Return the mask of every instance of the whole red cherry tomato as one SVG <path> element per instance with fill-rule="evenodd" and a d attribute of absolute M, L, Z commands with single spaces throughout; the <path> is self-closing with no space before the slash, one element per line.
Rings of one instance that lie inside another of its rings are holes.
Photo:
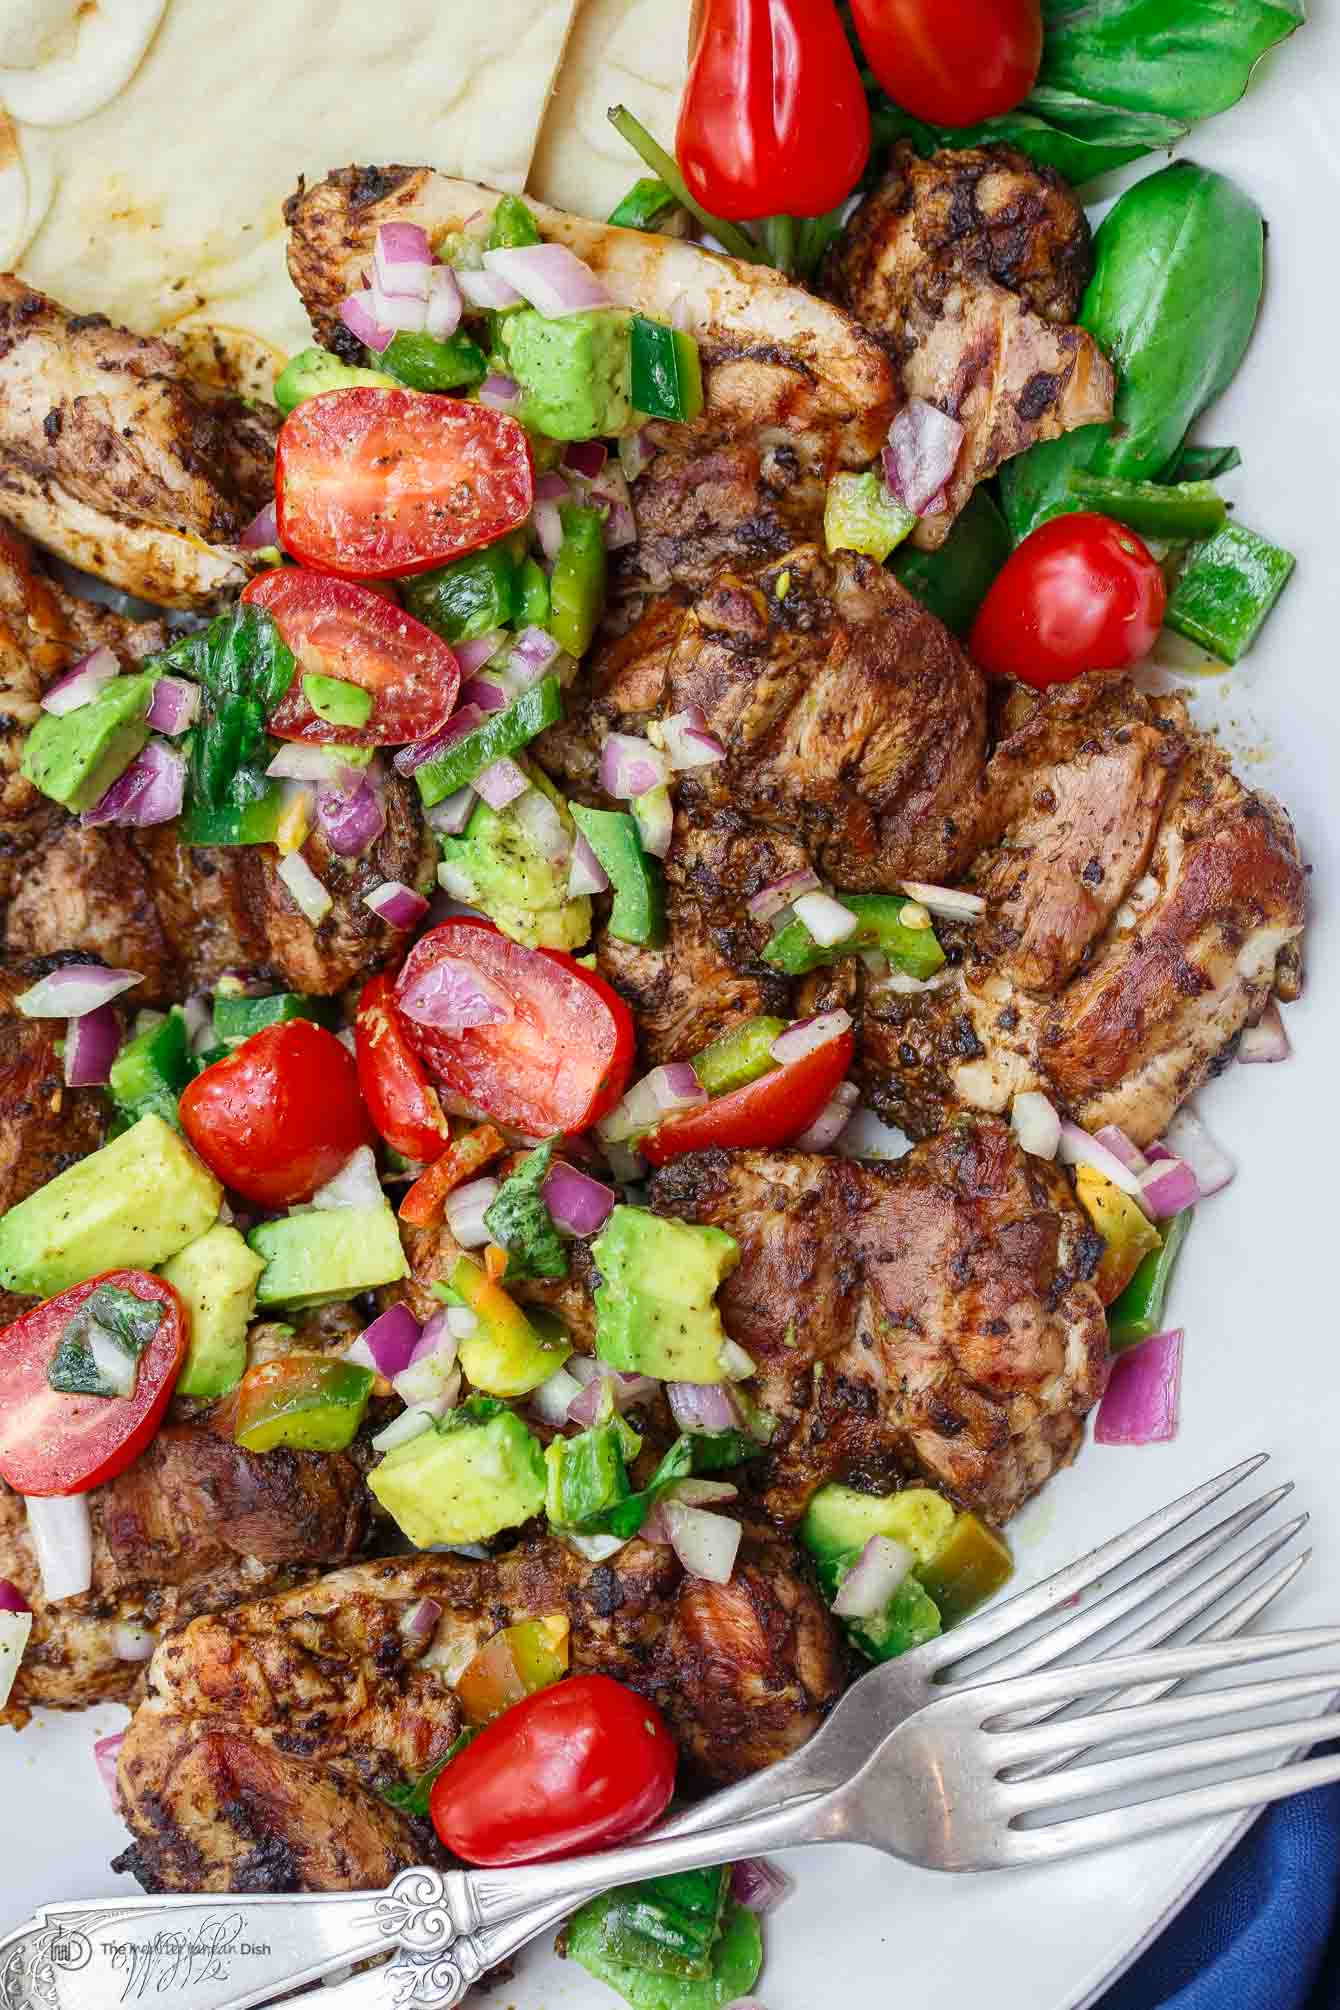
<path fill-rule="evenodd" d="M 551 1859 L 626 1840 L 648 1828 L 665 1809 L 673 1791 L 678 1753 L 657 1708 L 607 1675 L 583 1675 L 561 1681 L 518 1702 L 493 1721 L 440 1774 L 432 1790 L 430 1812 L 439 1837 L 454 1854 L 471 1864 L 498 1866 Z"/>
<path fill-rule="evenodd" d="M 356 1061 L 361 1092 L 378 1133 L 397 1151 L 410 1160 L 426 1164 L 436 1161 L 451 1142 L 450 1127 L 435 1089 L 430 1084 L 409 1040 L 395 1003 L 393 978 L 384 972 L 368 981 L 361 993 L 355 1023 Z"/>
<path fill-rule="evenodd" d="M 372 1132 L 360 1093 L 355 1060 L 334 1035 L 309 1021 L 296 1020 L 267 1027 L 241 1043 L 234 1053 L 205 1069 L 181 1093 L 179 1108 L 183 1129 L 196 1152 L 225 1185 L 262 1207 L 275 1209 L 305 1201 L 337 1172 L 359 1146 L 371 1142 Z"/>
<path fill-rule="evenodd" d="M 707 209 L 726 219 L 755 219 L 777 214 L 818 216 L 845 200 L 863 171 L 870 147 L 869 111 L 859 72 L 832 0 L 704 0 L 694 57 L 681 103 L 676 142 L 678 159 L 691 194 Z"/>
<path fill-rule="evenodd" d="M 666 1118 L 639 1141 L 639 1149 L 653 1166 L 660 1166 L 683 1154 L 712 1147 L 764 1149 L 790 1144 L 813 1124 L 850 1068 L 854 1038 L 849 1030 L 800 1059 L 780 1067 L 753 1082 Z"/>
<path fill-rule="evenodd" d="M 1124 669 L 1146 657 L 1159 633 L 1166 603 L 1166 586 L 1159 565 L 1141 539 L 1130 529 L 1100 514 L 1084 512 L 1055 517 L 1030 534 L 1012 554 L 990 588 L 971 633 L 970 653 L 989 673 L 1012 676 L 1036 688 L 1069 681 L 1085 671 Z"/>
<path fill-rule="evenodd" d="M 937 126 L 968 126 L 1011 110 L 1027 96 L 1037 79 L 1043 47 L 1041 0 L 852 0 L 853 20 L 864 52 L 879 83 L 902 109 Z"/>

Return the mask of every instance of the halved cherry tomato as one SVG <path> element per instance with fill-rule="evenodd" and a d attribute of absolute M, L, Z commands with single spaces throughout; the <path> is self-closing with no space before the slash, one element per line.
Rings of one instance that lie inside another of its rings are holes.
<path fill-rule="evenodd" d="M 1043 24 L 1040 0 L 852 0 L 853 21 L 863 50 L 878 81 L 899 106 L 919 119 L 950 127 L 967 126 L 1011 110 L 1027 96 L 1037 79 L 1043 49 Z"/>
<path fill-rule="evenodd" d="M 854 1040 L 849 1030 L 803 1058 L 780 1067 L 741 1088 L 664 1119 L 640 1141 L 639 1148 L 652 1165 L 659 1166 L 688 1152 L 712 1147 L 735 1148 L 766 1148 L 786 1145 L 801 1135 L 818 1117 L 851 1066 Z"/>
<path fill-rule="evenodd" d="M 280 541 L 288 552 L 316 570 L 358 579 L 403 576 L 437 566 L 499 538 L 524 523 L 533 504 L 533 468 L 527 435 L 518 420 L 485 406 L 433 394 L 357 387 L 320 394 L 299 404 L 282 426 L 276 449 L 276 504 Z"/>
<path fill-rule="evenodd" d="M 261 575 L 249 582 L 241 598 L 267 611 L 299 664 L 286 695 L 267 722 L 269 731 L 280 739 L 326 744 L 382 746 L 427 739 L 441 729 L 454 708 L 460 681 L 457 660 L 448 645 L 424 625 L 366 586 L 287 566 Z M 359 686 L 373 697 L 373 710 L 365 726 L 334 725 L 316 715 L 303 691 L 302 673 L 317 673 Z"/>
<path fill-rule="evenodd" d="M 605 981 L 562 951 L 524 948 L 499 932 L 490 922 L 459 916 L 426 933 L 412 949 L 396 980 L 395 995 L 409 1038 L 429 1070 L 454 1097 L 495 1120 L 533 1137 L 582 1131 L 613 1107 L 626 1086 L 636 1038 L 628 1007 Z M 478 1015 L 478 1022 L 449 1032 L 430 1022 L 434 1010 L 447 1017 L 449 992 L 454 1012 Z"/>
<path fill-rule="evenodd" d="M 1146 657 L 1158 636 L 1166 603 L 1166 587 L 1161 568 L 1140 538 L 1125 526 L 1097 513 L 1083 512 L 1054 517 L 1029 535 L 1015 550 L 991 586 L 971 632 L 970 653 L 989 673 L 1013 676 L 1038 689 L 1068 681 L 1086 671 L 1124 669 Z"/>
<path fill-rule="evenodd" d="M 673 1792 L 678 1754 L 669 1732 L 656 1707 L 608 1676 L 584 1675 L 561 1681 L 518 1702 L 487 1726 L 436 1780 L 429 1803 L 433 1823 L 443 1844 L 468 1864 L 498 1866 L 545 1860 L 627 1840 L 649 1827 L 665 1809 Z"/>
<path fill-rule="evenodd" d="M 393 979 L 383 972 L 366 983 L 360 996 L 354 1028 L 357 1071 L 362 1094 L 375 1127 L 384 1140 L 406 1158 L 429 1165 L 439 1158 L 451 1141 L 450 1126 L 439 1099 L 408 1040 L 395 1004 Z"/>
<path fill-rule="evenodd" d="M 360 1093 L 355 1061 L 333 1033 L 302 1019 L 269 1026 L 244 1041 L 232 1054 L 208 1067 L 183 1090 L 178 1104 L 182 1125 L 193 1148 L 225 1185 L 261 1206 L 274 1209 L 302 1202 L 336 1173 L 360 1145 L 371 1142 L 372 1132 Z"/>
<path fill-rule="evenodd" d="M 153 1436 L 170 1397 L 188 1343 L 185 1316 L 176 1291 L 162 1279 L 139 1269 L 110 1271 L 79 1284 L 31 1310 L 0 1333 L 0 1377 L 6 1394 L 0 1408 L 0 1476 L 20 1494 L 42 1497 L 81 1493 L 116 1476 L 132 1463 Z M 126 1398 L 67 1394 L 52 1390 L 46 1376 L 69 1321 L 99 1286 L 110 1286 L 162 1305 L 164 1317 L 138 1359 L 134 1389 Z"/>

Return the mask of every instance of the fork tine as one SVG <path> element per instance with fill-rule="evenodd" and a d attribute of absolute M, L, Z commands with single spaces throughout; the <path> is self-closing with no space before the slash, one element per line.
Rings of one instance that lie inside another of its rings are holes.
<path fill-rule="evenodd" d="M 1259 1469 L 1270 1456 L 1260 1452 L 1185 1495 L 1032 1588 L 996 1605 L 919 1650 L 927 1665 L 939 1669 L 1003 1639 L 1019 1627 L 1043 1617 L 1151 1545 L 1163 1539 Z"/>
<path fill-rule="evenodd" d="M 1340 1647 L 1340 1626 L 1298 1629 L 1225 1641 L 1158 1649 L 1142 1654 L 1111 1657 L 1102 1661 L 1069 1666 L 1048 1672 L 957 1687 L 950 1693 L 970 1709 L 977 1698 L 992 1721 L 1038 1706 L 1148 1681 L 1177 1680 L 1291 1654 Z"/>
<path fill-rule="evenodd" d="M 1137 1737 L 1146 1737 L 1313 1696 L 1340 1692 L 1340 1672 L 1333 1669 L 1324 1672 L 1239 1685 L 1031 1727 L 989 1734 L 993 1769 L 1056 1750 L 1073 1737 L 1098 1746 Z M 1059 1787 L 1054 1777 L 1039 1787 L 1044 1796 Z"/>
<path fill-rule="evenodd" d="M 1048 1826 L 1028 1829 L 1010 1828 L 1000 1836 L 990 1858 L 976 1867 L 1038 1864 L 1096 1851 L 1229 1813 L 1254 1809 L 1310 1789 L 1340 1782 L 1340 1756 L 1331 1756 L 1155 1799 L 1110 1812 L 1074 1818 Z"/>
<path fill-rule="evenodd" d="M 1340 1726 L 1340 1712 L 1332 1711 L 1310 1719 L 1291 1718 L 1276 1724 L 1213 1736 L 1074 1768 L 1008 1789 L 1009 1804 L 1018 1812 L 1039 1811 L 1049 1806 L 1104 1795 L 1147 1780 L 1177 1776 L 1213 1766 L 1234 1765 L 1243 1760 L 1280 1751 L 1302 1751 L 1333 1737 Z M 1335 1688 L 1340 1690 L 1340 1675 L 1328 1678 Z"/>
<path fill-rule="evenodd" d="M 1045 1667 L 1166 1591 L 1226 1546 L 1294 1490 L 1291 1481 L 1238 1510 L 1158 1564 L 1146 1570 L 1011 1654 L 1007 1660 L 992 1662 L 974 1670 L 970 1679 L 976 1682 Z M 1130 1649 L 1158 1643 L 1185 1622 L 1176 1620 L 1163 1631 L 1158 1617 L 1130 1637 Z M 1288 1536 L 1267 1538 L 1276 1548 Z M 1289 1533 L 1296 1533 L 1301 1523 L 1294 1523 Z M 1193 1605 L 1190 1616 L 1204 1607 Z"/>

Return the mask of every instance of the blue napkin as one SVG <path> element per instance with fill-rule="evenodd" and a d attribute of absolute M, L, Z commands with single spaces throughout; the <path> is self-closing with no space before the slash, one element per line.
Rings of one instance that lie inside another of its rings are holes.
<path fill-rule="evenodd" d="M 1269 1808 L 1181 1915 L 1102 2000 L 1096 2010 L 1340 2010 L 1340 1786 L 1331 1786 Z"/>

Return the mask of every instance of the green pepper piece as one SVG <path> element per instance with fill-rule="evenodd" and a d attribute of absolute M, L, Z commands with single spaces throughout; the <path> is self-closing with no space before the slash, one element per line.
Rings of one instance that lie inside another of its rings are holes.
<path fill-rule="evenodd" d="M 722 1035 L 692 1058 L 690 1063 L 708 1096 L 717 1096 L 747 1085 L 773 1070 L 778 1065 L 770 1051 L 772 1042 L 785 1030 L 787 1021 L 768 1015 L 758 1015 Z"/>
<path fill-rule="evenodd" d="M 860 474 L 838 473 L 830 479 L 825 497 L 824 530 L 826 547 L 830 553 L 843 549 L 859 553 L 883 563 L 918 523 L 917 516 L 896 499 L 874 470 Z"/>
<path fill-rule="evenodd" d="M 658 177 L 646 176 L 637 180 L 610 214 L 607 221 L 614 226 L 651 231 L 678 206 L 676 194 Z"/>
<path fill-rule="evenodd" d="M 1078 467 L 1069 471 L 1068 488 L 1085 509 L 1097 511 L 1126 525 L 1145 536 L 1176 540 L 1191 540 L 1211 535 L 1223 526 L 1227 515 L 1225 502 L 1209 480 L 1185 481 L 1174 485 L 1096 474 Z"/>
<path fill-rule="evenodd" d="M 1232 523 L 1192 551 L 1170 597 L 1165 614 L 1165 625 L 1201 645 L 1225 663 L 1234 664 L 1247 652 L 1295 568 L 1295 557 L 1244 525 Z"/>
<path fill-rule="evenodd" d="M 548 627 L 551 608 L 549 581 L 535 558 L 527 556 L 522 562 L 516 578 L 516 605 L 515 620 L 519 629 L 531 626 Z"/>
<path fill-rule="evenodd" d="M 485 352 L 468 335 L 459 330 L 447 339 L 438 339 L 427 333 L 396 331 L 379 360 L 384 371 L 410 389 L 423 392 L 446 392 L 476 385 L 489 373 Z"/>
<path fill-rule="evenodd" d="M 1162 1246 L 1145 1257 L 1123 1291 L 1108 1308 L 1109 1343 L 1113 1352 L 1120 1352 L 1149 1338 L 1163 1329 L 1165 1299 L 1170 1279 L 1195 1210 L 1188 1208 L 1177 1214 L 1164 1224 Z"/>
<path fill-rule="evenodd" d="M 225 846 L 259 844 L 274 841 L 284 806 L 283 791 L 276 785 L 260 798 L 240 806 L 227 804 L 214 808 L 197 801 L 189 803 L 178 826 L 178 835 L 183 843 L 193 846 Z"/>
<path fill-rule="evenodd" d="M 197 1072 L 181 1007 L 174 1006 L 168 1014 L 124 1046 L 110 1068 L 109 1089 L 118 1110 L 133 1122 L 152 1112 L 179 1129 L 178 1096 Z"/>
<path fill-rule="evenodd" d="M 603 609 L 606 589 L 606 556 L 602 520 L 598 510 L 578 504 L 563 504 L 559 506 L 563 536 L 550 579 L 550 631 L 568 654 L 579 659 L 590 644 Z"/>
<path fill-rule="evenodd" d="M 891 562 L 895 577 L 957 636 L 967 637 L 992 583 L 1011 553 L 1012 541 L 1003 515 L 984 487 L 978 487 L 937 551 L 923 551 L 904 543 Z"/>
<path fill-rule="evenodd" d="M 501 756 L 513 754 L 544 730 L 558 721 L 562 714 L 562 693 L 557 678 L 550 675 L 517 696 L 504 710 L 488 716 L 479 727 L 459 738 L 414 772 L 423 805 L 429 809 L 465 785 Z"/>
<path fill-rule="evenodd" d="M 910 929 L 899 920 L 906 898 L 893 895 L 840 895 L 840 902 L 858 917 L 858 927 L 845 940 L 826 948 L 816 942 L 802 920 L 793 917 L 773 937 L 763 951 L 763 961 L 789 975 L 801 975 L 836 962 L 840 957 L 868 950 L 879 950 L 904 973 L 924 980 L 935 973 L 946 960 L 933 928 Z"/>
<path fill-rule="evenodd" d="M 366 724 L 372 715 L 373 703 L 371 694 L 357 684 L 320 673 L 304 673 L 302 677 L 302 691 L 309 705 L 318 718 L 336 726 L 360 728 Z"/>
<path fill-rule="evenodd" d="M 513 195 L 503 195 L 495 207 L 485 242 L 485 249 L 516 248 L 540 244 L 540 233 L 531 210 L 521 198 Z"/>
<path fill-rule="evenodd" d="M 439 568 L 413 577 L 401 583 L 406 610 L 451 644 L 476 638 L 511 622 L 516 616 L 517 584 L 517 561 L 506 539 Z"/>
<path fill-rule="evenodd" d="M 650 417 L 687 423 L 696 418 L 704 408 L 700 357 L 696 339 L 686 332 L 635 314 L 631 327 L 631 395 L 634 408 Z"/>
<path fill-rule="evenodd" d="M 924 1588 L 938 1608 L 944 1627 L 952 1627 L 1002 1587 L 1013 1573 L 1013 1560 L 1003 1540 L 974 1514 L 966 1511 L 958 1515 L 946 1540 L 929 1563 L 920 1565 L 917 1573 Z"/>
<path fill-rule="evenodd" d="M 609 921 L 610 933 L 622 941 L 658 946 L 664 939 L 664 889 L 660 861 L 643 851 L 635 819 L 627 812 L 601 810 L 573 802 L 569 804 L 570 813 L 611 882 L 613 901 Z"/>
<path fill-rule="evenodd" d="M 216 1041 L 226 1049 L 271 1025 L 300 1019 L 313 1021 L 333 1030 L 340 1025 L 338 1000 L 310 997 L 289 991 L 262 997 L 219 994 L 215 996 L 213 1008 L 213 1030 Z"/>

